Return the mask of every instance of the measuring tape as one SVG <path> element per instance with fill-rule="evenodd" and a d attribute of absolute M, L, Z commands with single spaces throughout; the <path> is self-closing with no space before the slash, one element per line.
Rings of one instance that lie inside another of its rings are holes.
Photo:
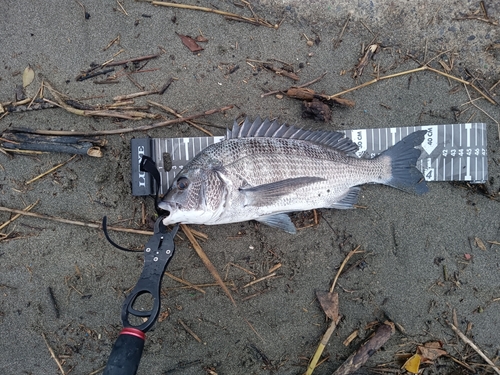
<path fill-rule="evenodd" d="M 420 130 L 427 130 L 424 141 L 419 147 L 422 151 L 416 166 L 422 173 L 427 181 L 466 181 L 472 183 L 485 183 L 488 177 L 487 168 L 487 152 L 486 123 L 468 123 L 464 124 L 431 125 L 408 127 L 396 127 L 376 129 L 361 129 L 341 131 L 360 147 L 355 156 L 373 158 L 411 133 Z M 211 137 L 165 138 L 144 138 L 132 139 L 131 143 L 132 159 L 132 194 L 136 196 L 150 195 L 155 193 L 155 185 L 146 172 L 141 172 L 139 168 L 140 161 L 143 155 L 150 156 L 155 161 L 161 176 L 160 194 L 165 194 L 178 172 L 203 149 L 210 145 L 223 140 L 224 136 Z"/>

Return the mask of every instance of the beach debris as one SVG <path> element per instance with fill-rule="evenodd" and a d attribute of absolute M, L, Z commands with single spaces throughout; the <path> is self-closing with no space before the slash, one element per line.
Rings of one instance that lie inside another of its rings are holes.
<path fill-rule="evenodd" d="M 115 60 L 113 58 L 101 64 L 91 63 L 90 68 L 86 70 L 81 72 L 75 79 L 77 81 L 82 81 L 101 75 L 107 74 L 113 72 L 117 66 L 124 66 L 130 63 L 136 64 L 140 62 L 148 61 L 159 57 L 161 54 L 150 54 L 148 55 L 140 56 L 132 58 L 121 60 Z M 112 41 L 108 45 L 105 50 L 114 43 L 119 43 L 119 36 Z"/>
<path fill-rule="evenodd" d="M 200 258 L 206 267 L 212 275 L 218 284 L 229 298 L 234 305 L 236 306 L 235 300 L 233 298 L 231 293 L 226 285 L 223 281 L 218 272 L 201 247 L 188 226 L 185 224 L 180 224 L 180 227 L 184 233 L 191 243 L 197 254 Z"/>
<path fill-rule="evenodd" d="M 477 10 L 471 13 L 461 15 L 461 16 L 453 18 L 455 20 L 479 20 L 479 21 L 488 23 L 492 25 L 497 26 L 499 25 L 499 23 L 493 19 L 489 17 L 486 6 L 484 1 L 480 1 L 480 10 Z"/>
<path fill-rule="evenodd" d="M 59 217 L 52 216 L 31 212 L 29 212 L 28 207 L 24 210 L 13 209 L 8 207 L 0 206 L 0 212 L 7 212 L 19 215 L 24 216 L 34 217 L 42 220 L 46 220 L 58 222 L 73 225 L 82 226 L 95 229 L 102 230 L 102 222 L 86 222 L 74 220 L 67 219 Z M 106 230 L 114 231 L 152 236 L 154 233 L 151 231 L 141 230 L 130 228 L 119 227 L 113 226 L 107 226 Z"/>
<path fill-rule="evenodd" d="M 178 322 L 182 327 L 183 327 L 185 331 L 191 335 L 198 343 L 202 343 L 202 341 L 191 328 L 188 327 L 186 323 L 184 323 L 179 317 Z"/>
<path fill-rule="evenodd" d="M 200 42 L 207 43 L 209 41 L 208 38 L 204 37 L 201 33 L 195 38 L 196 42 Z"/>
<path fill-rule="evenodd" d="M 60 317 L 60 310 L 56 299 L 52 288 L 50 286 L 46 289 L 48 290 L 49 298 L 54 309 L 56 319 L 59 319 Z"/>
<path fill-rule="evenodd" d="M 67 164 L 74 159 L 77 155 L 73 155 L 73 156 L 64 162 L 60 163 L 57 165 L 51 168 L 47 171 L 42 173 L 35 177 L 25 182 L 25 185 L 28 185 L 42 178 L 51 173 L 56 171 L 58 169 Z"/>
<path fill-rule="evenodd" d="M 389 321 L 386 321 L 380 325 L 372 336 L 354 353 L 349 356 L 346 360 L 332 375 L 346 375 L 351 374 L 358 370 L 368 359 L 388 341 L 395 331 L 395 324 Z"/>
<path fill-rule="evenodd" d="M 177 33 L 176 34 L 178 35 L 182 42 L 191 52 L 195 53 L 204 50 L 204 48 L 198 45 L 196 41 L 196 40 L 189 36 Z"/>
<path fill-rule="evenodd" d="M 87 137 L 105 135 L 114 135 L 134 132 L 139 131 L 146 131 L 179 123 L 196 119 L 204 116 L 208 116 L 220 112 L 224 112 L 233 108 L 233 105 L 227 105 L 227 106 L 211 109 L 206 111 L 183 117 L 146 125 L 135 127 L 117 129 L 90 131 L 74 131 L 70 130 L 66 131 L 52 130 L 46 130 L 38 129 L 40 130 L 21 128 L 10 128 L 11 131 L 19 131 L 28 132 L 32 134 L 37 134 L 55 136 L 67 135 L 74 136 L 82 136 Z M 91 116 L 93 111 L 76 111 L 76 114 Z"/>
<path fill-rule="evenodd" d="M 421 345 L 417 346 L 417 352 L 421 357 L 421 363 L 432 364 L 434 360 L 440 357 L 448 354 L 447 351 L 443 350 L 443 343 L 439 341 L 431 341 L 433 342 L 428 342 Z"/>
<path fill-rule="evenodd" d="M 363 56 L 358 63 L 354 69 L 353 78 L 359 78 L 362 74 L 364 69 L 368 64 L 369 62 L 379 50 L 380 49 L 380 45 L 376 43 L 370 45 L 366 48 Z"/>
<path fill-rule="evenodd" d="M 66 375 L 66 373 L 63 368 L 60 360 L 56 355 L 54 351 L 50 345 L 44 333 L 41 333 L 43 339 L 52 358 L 53 358 L 57 365 L 62 375 Z"/>
<path fill-rule="evenodd" d="M 103 154 L 101 148 L 107 144 L 106 140 L 93 137 L 65 136 L 48 136 L 33 134 L 21 131 L 10 131 L 8 130 L 1 135 L 1 145 L 4 151 L 11 152 L 15 152 L 21 150 L 27 150 L 47 152 L 58 152 L 83 155 L 87 155 L 93 157 L 102 157 Z"/>
<path fill-rule="evenodd" d="M 23 88 L 25 88 L 31 84 L 33 82 L 34 78 L 34 70 L 29 66 L 27 66 L 24 71 L 23 74 L 22 78 L 23 82 Z"/>
<path fill-rule="evenodd" d="M 330 122 L 331 118 L 331 110 L 329 106 L 318 99 L 314 98 L 311 102 L 303 101 L 302 106 L 302 118 L 310 118 L 316 121 Z"/>
<path fill-rule="evenodd" d="M 421 357 L 419 354 L 414 354 L 407 360 L 403 366 L 404 369 L 409 372 L 413 374 L 418 374 L 420 365 Z"/>
<path fill-rule="evenodd" d="M 500 375 L 500 367 L 496 365 L 492 362 L 476 344 L 457 328 L 456 321 L 455 324 L 454 324 L 446 320 L 446 322 L 452 329 L 462 341 L 463 341 L 476 351 L 476 353 L 480 355 L 491 367 L 496 373 Z"/>
<path fill-rule="evenodd" d="M 258 67 L 261 69 L 263 69 L 274 72 L 276 75 L 283 76 L 287 77 L 295 81 L 301 80 L 295 72 L 292 64 L 287 63 L 282 61 L 274 60 L 282 64 L 282 68 L 276 68 L 271 61 L 265 61 L 250 59 L 246 59 L 246 62 L 254 68 L 254 69 Z"/>
<path fill-rule="evenodd" d="M 316 292 L 317 298 L 327 318 L 331 319 L 330 325 L 323 336 L 315 352 L 308 365 L 305 375 L 311 375 L 317 366 L 323 352 L 329 340 L 341 318 L 339 311 L 339 300 L 338 293 L 334 292 L 337 281 L 342 271 L 349 260 L 353 255 L 364 252 L 359 250 L 360 246 L 358 246 L 347 254 L 339 268 L 330 288 L 329 292 L 319 291 Z"/>
<path fill-rule="evenodd" d="M 351 13 L 349 13 L 345 23 L 339 35 L 335 40 L 333 44 L 334 49 L 338 48 L 340 45 L 342 41 L 343 36 L 348 25 L 350 21 L 351 17 Z"/>
<path fill-rule="evenodd" d="M 5 228 L 10 224 L 17 219 L 23 215 L 19 213 L 17 213 L 8 220 L 1 224 L 0 226 L 0 230 L 4 229 Z M 26 212 L 30 211 L 33 208 L 39 203 L 39 200 L 36 201 L 36 202 L 29 205 L 24 208 L 23 211 Z M 3 236 L 3 232 L 0 236 L 1 238 L 7 237 L 7 235 Z"/>
<path fill-rule="evenodd" d="M 244 22 L 252 24 L 258 26 L 263 26 L 277 29 L 281 23 L 273 24 L 260 17 L 256 15 L 253 9 L 248 1 L 242 1 L 251 12 L 253 15 L 253 17 L 247 17 L 217 9 L 185 4 L 180 4 L 162 1 L 144 0 L 151 3 L 152 5 L 159 6 L 171 7 L 183 9 L 201 11 L 221 15 L 230 20 Z"/>
<path fill-rule="evenodd" d="M 416 351 L 404 364 L 402 368 L 409 372 L 416 375 L 419 371 L 421 364 L 433 364 L 436 359 L 442 356 L 448 355 L 447 351 L 442 349 L 443 345 L 441 341 L 435 341 L 429 342 L 417 346 Z"/>
<path fill-rule="evenodd" d="M 326 74 L 326 71 L 323 75 L 310 82 L 297 86 L 292 86 L 283 90 L 277 90 L 266 92 L 260 96 L 263 97 L 276 94 L 279 95 L 284 94 L 290 98 L 302 100 L 302 118 L 311 118 L 317 121 L 330 121 L 332 115 L 331 108 L 334 105 L 351 108 L 355 106 L 355 102 L 351 100 L 343 98 L 337 96 L 333 97 L 318 92 L 306 87 L 321 80 Z"/>

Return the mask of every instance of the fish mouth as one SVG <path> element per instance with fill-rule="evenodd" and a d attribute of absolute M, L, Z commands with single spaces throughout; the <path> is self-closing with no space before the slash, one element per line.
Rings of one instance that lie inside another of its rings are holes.
<path fill-rule="evenodd" d="M 171 204 L 167 202 L 163 201 L 161 201 L 158 205 L 157 207 L 162 211 L 162 216 L 168 217 L 171 213 L 173 210 L 173 208 Z"/>

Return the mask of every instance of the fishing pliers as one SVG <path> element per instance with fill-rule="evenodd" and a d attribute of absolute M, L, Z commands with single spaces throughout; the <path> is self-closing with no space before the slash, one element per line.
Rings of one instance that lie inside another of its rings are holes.
<path fill-rule="evenodd" d="M 144 248 L 144 265 L 140 278 L 132 291 L 125 300 L 122 307 L 121 316 L 123 327 L 114 345 L 103 375 L 135 375 L 138 368 L 145 342 L 145 334 L 155 323 L 160 313 L 161 299 L 160 293 L 162 279 L 167 265 L 175 251 L 174 238 L 178 229 L 178 223 L 169 233 L 162 222 L 162 216 L 155 221 L 154 233 Z M 152 306 L 149 310 L 145 309 L 137 309 L 134 305 L 138 297 L 147 293 L 152 301 Z M 113 245 L 123 250 L 127 250 L 115 244 L 108 236 L 106 230 L 106 218 L 103 218 L 103 228 L 107 238 Z"/>

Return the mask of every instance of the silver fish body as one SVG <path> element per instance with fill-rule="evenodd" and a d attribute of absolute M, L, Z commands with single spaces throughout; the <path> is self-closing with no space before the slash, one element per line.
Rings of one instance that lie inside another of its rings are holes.
<path fill-rule="evenodd" d="M 374 159 L 361 159 L 348 155 L 357 150 L 357 145 L 340 133 L 336 132 L 303 130 L 283 124 L 258 119 L 253 122 L 246 120 L 241 127 L 235 123 L 232 130 L 228 130 L 226 139 L 203 150 L 179 173 L 158 207 L 169 213 L 162 222 L 166 225 L 179 222 L 191 224 L 220 224 L 254 220 L 295 233 L 295 228 L 286 213 L 321 208 L 349 209 L 356 203 L 361 185 L 368 183 L 386 184 L 403 190 L 421 194 L 428 191 L 423 176 L 414 166 L 421 152 L 414 147 L 423 142 L 425 131 L 414 132 Z"/>

